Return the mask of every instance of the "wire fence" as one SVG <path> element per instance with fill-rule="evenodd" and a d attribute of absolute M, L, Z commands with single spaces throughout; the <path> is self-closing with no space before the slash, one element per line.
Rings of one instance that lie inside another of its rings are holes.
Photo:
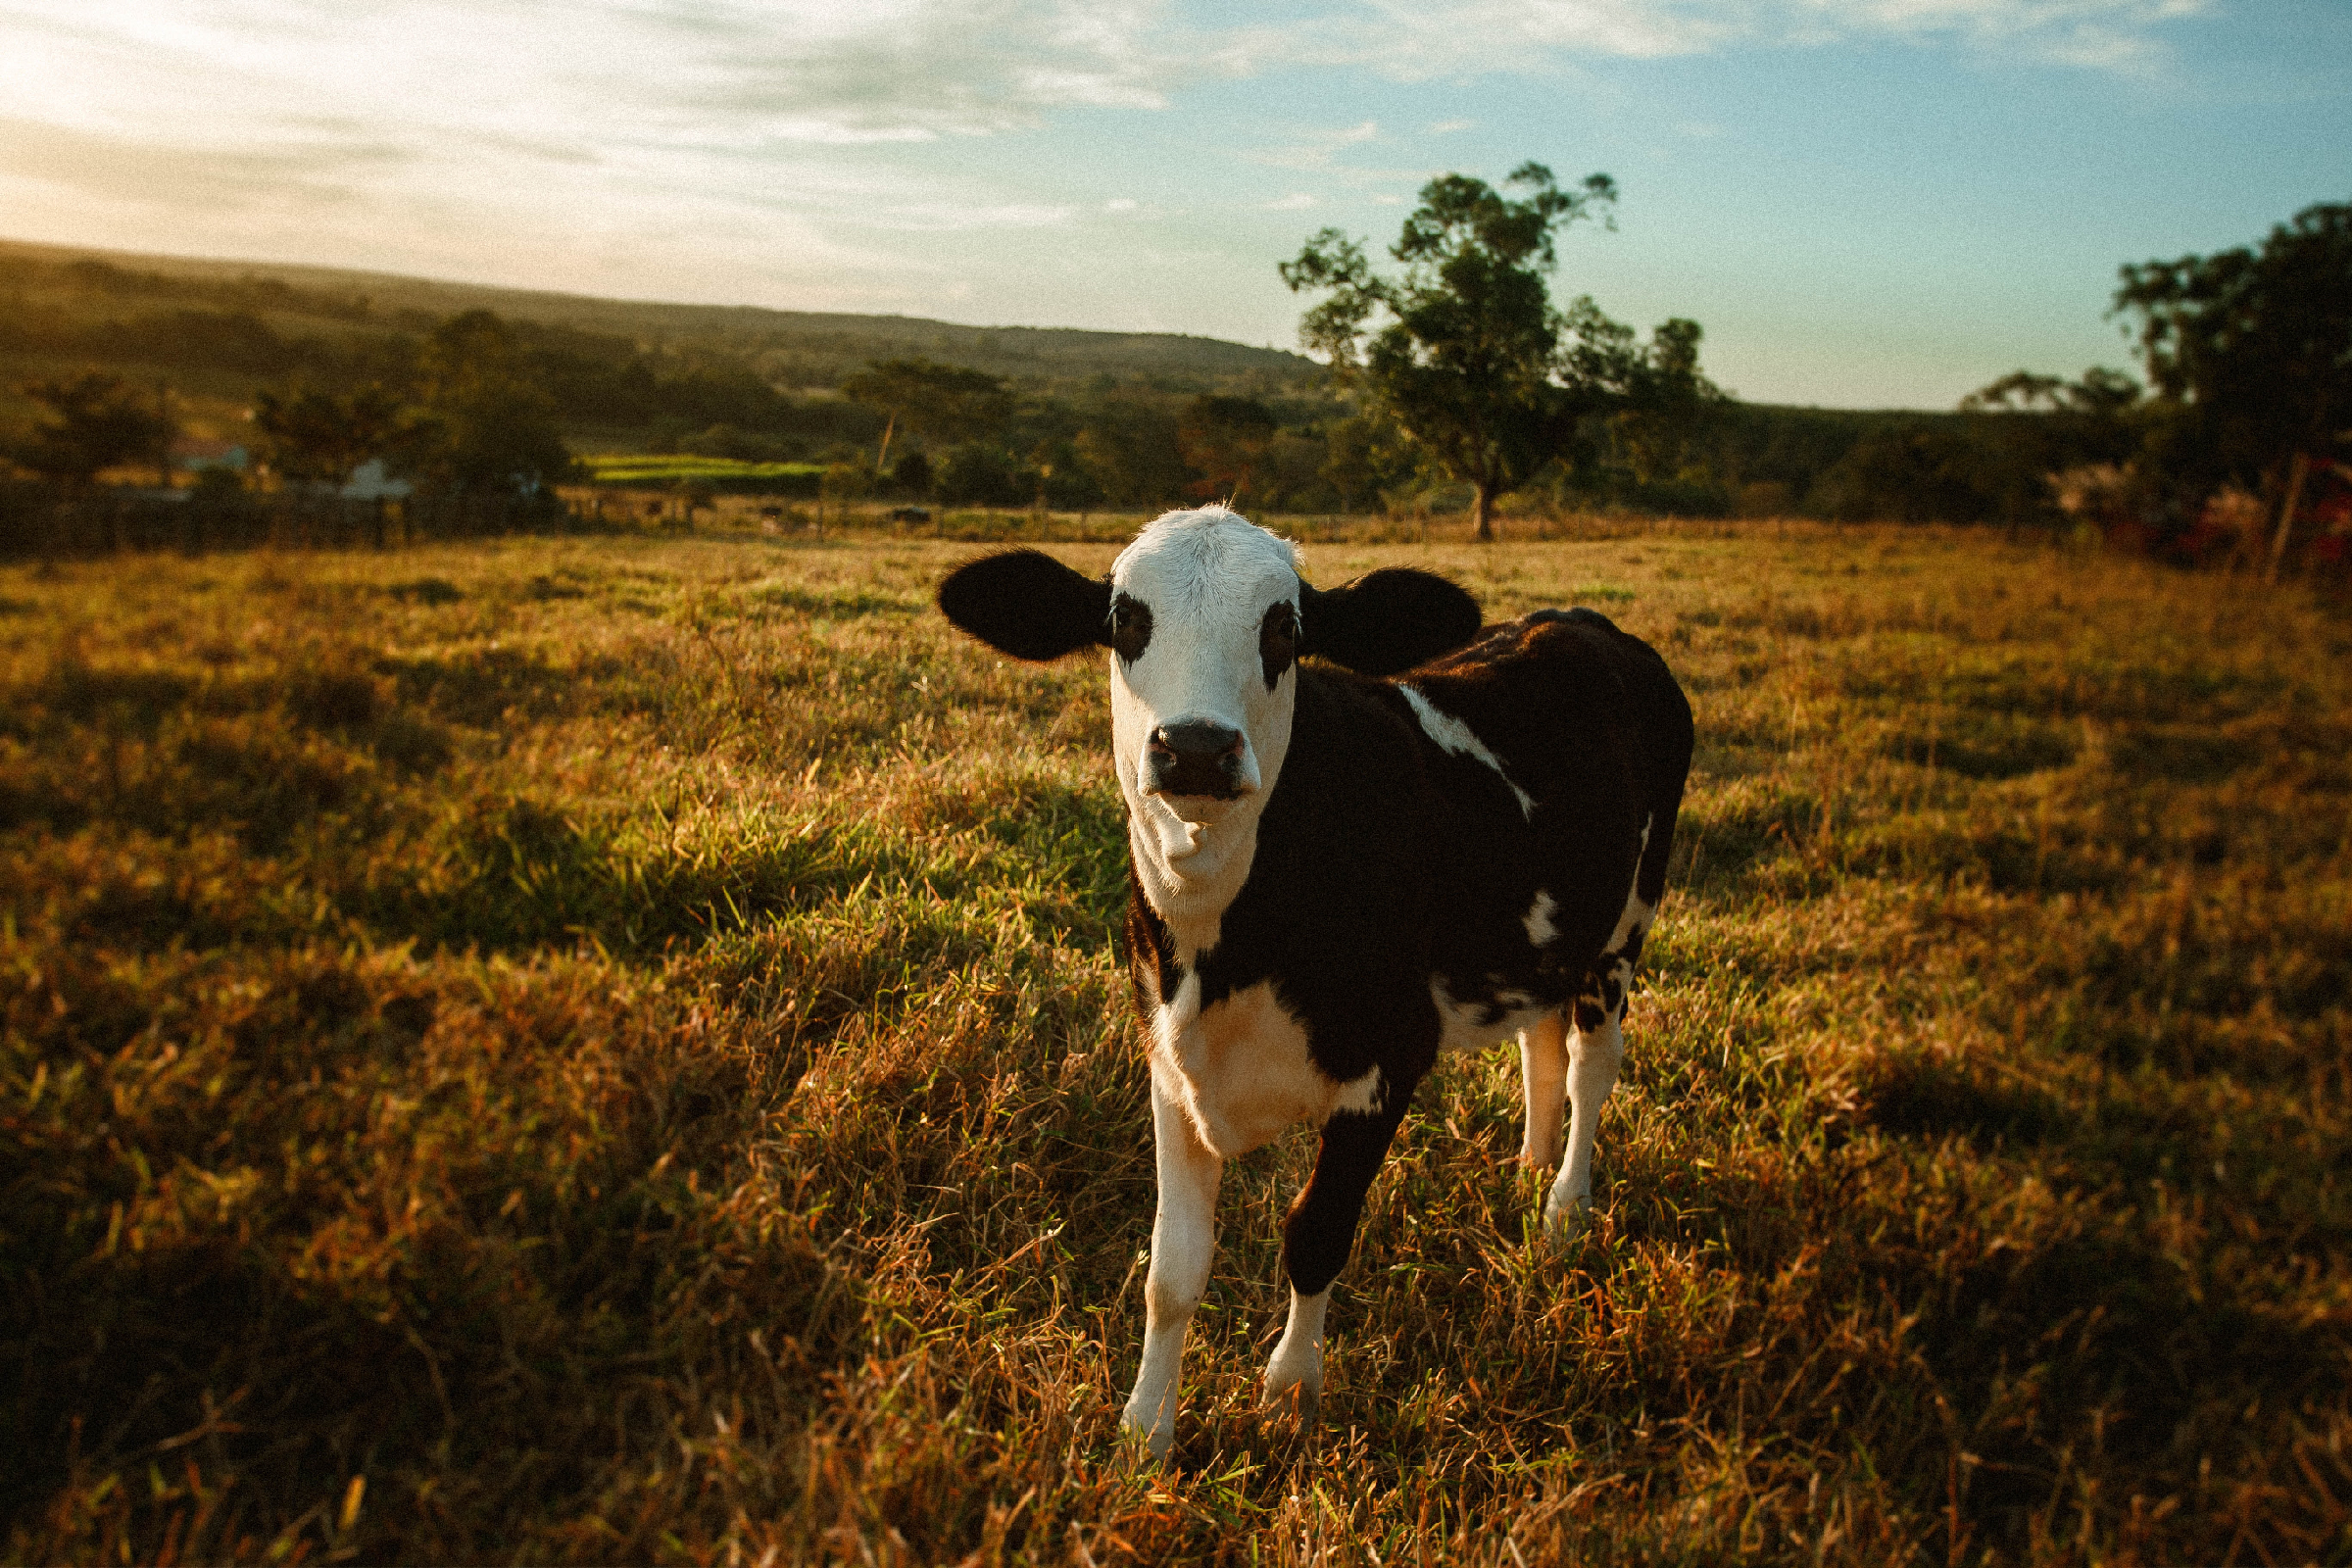
<path fill-rule="evenodd" d="M 142 490 L 128 487 L 22 481 L 0 484 L 0 560 L 66 560 L 140 552 L 198 554 L 238 549 L 388 549 L 428 542 L 523 532 L 592 528 L 597 524 L 582 509 L 552 497 L 456 495 L 355 501 L 332 494 Z"/>

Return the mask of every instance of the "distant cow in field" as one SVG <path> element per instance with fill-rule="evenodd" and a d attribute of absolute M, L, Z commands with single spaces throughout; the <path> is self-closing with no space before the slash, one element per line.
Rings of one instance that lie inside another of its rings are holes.
<path fill-rule="evenodd" d="M 1290 1317 L 1264 1376 L 1269 1402 L 1295 1390 L 1304 1417 L 1321 1394 L 1324 1315 L 1374 1176 L 1414 1094 L 1440 1054 L 1519 1036 L 1527 1108 L 1522 1159 L 1543 1166 L 1567 1153 L 1544 1205 L 1547 1230 L 1566 1231 L 1589 1199 L 1594 1126 L 1620 1066 L 1627 985 L 1660 898 L 1693 737 L 1689 704 L 1657 654 L 1589 610 L 1546 611 L 1482 630 L 1475 601 L 1429 572 L 1389 568 L 1327 592 L 1303 582 L 1291 544 L 1220 507 L 1160 516 L 1119 556 L 1107 580 L 1092 580 L 1033 550 L 995 554 L 945 580 L 938 601 L 952 622 L 1008 656 L 1042 662 L 1102 644 L 1110 658 L 1114 764 L 1126 800 L 1133 893 L 1126 930 L 1136 1002 L 1149 1032 L 1158 1186 L 1142 1368 L 1123 1419 L 1164 1459 L 1173 1441 L 1182 1344 L 1209 1273 L 1221 1164 L 1308 1120 L 1323 1133 L 1315 1170 L 1283 1228 Z"/>

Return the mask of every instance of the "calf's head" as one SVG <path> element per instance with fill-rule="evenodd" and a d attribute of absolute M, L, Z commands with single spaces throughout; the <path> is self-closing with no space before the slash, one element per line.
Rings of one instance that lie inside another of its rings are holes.
<path fill-rule="evenodd" d="M 939 606 L 955 624 L 1000 651 L 1023 660 L 1048 661 L 1095 645 L 1109 648 L 1115 766 L 1131 810 L 1206 825 L 1252 807 L 1276 782 L 1290 744 L 1298 658 L 1314 654 L 1368 674 L 1394 674 L 1467 642 L 1481 624 L 1477 605 L 1464 590 L 1430 573 L 1393 567 L 1323 593 L 1301 580 L 1293 545 L 1222 507 L 1167 514 L 1149 525 L 1118 557 L 1107 579 L 1091 579 L 1036 551 L 1020 550 L 983 558 L 949 575 L 939 590 Z"/>

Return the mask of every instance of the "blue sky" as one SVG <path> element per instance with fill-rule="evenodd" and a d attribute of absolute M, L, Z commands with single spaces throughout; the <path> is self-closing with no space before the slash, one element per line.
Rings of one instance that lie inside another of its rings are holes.
<path fill-rule="evenodd" d="M 884 0 L 859 5 L 726 0 L 0 0 L 0 235 L 136 250 L 345 266 L 639 298 L 896 313 L 977 322 L 1177 330 L 1291 346 L 1300 306 L 1274 270 L 1326 223 L 1388 243 L 1424 178 L 1455 169 L 1494 178 L 1533 157 L 1568 180 L 1605 170 L 1623 189 L 1616 231 L 1582 228 L 1565 241 L 1557 286 L 1642 327 L 1675 314 L 1702 322 L 1709 373 L 1745 398 L 1830 405 L 1941 407 L 2005 371 L 2130 364 L 2106 306 L 2119 263 L 2247 243 L 2306 204 L 2352 200 L 2352 5 L 2343 0 L 1444 0 L 1298 4 Z"/>

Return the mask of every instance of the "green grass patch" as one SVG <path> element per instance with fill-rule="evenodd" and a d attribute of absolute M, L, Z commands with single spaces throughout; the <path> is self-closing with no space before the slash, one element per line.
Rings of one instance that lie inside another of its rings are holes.
<path fill-rule="evenodd" d="M 616 486 L 650 486 L 708 481 L 724 488 L 745 481 L 815 481 L 825 472 L 823 465 L 805 463 L 758 462 L 687 455 L 590 454 L 579 458 L 594 483 Z"/>

